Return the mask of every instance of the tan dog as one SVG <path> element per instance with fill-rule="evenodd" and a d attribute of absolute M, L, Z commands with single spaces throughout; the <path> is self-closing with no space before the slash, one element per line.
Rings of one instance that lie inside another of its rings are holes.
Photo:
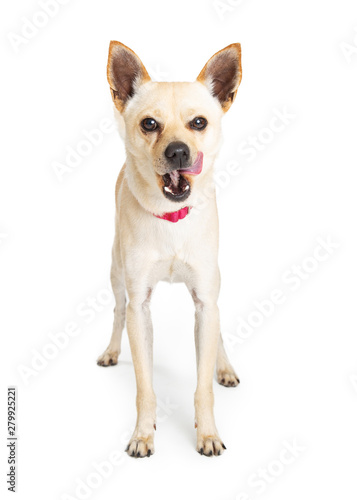
<path fill-rule="evenodd" d="M 242 74 L 239 44 L 232 44 L 214 55 L 203 68 L 195 83 L 158 83 L 151 80 L 143 64 L 133 51 L 119 42 L 112 41 L 110 45 L 107 74 L 117 115 L 124 119 L 127 160 L 119 175 L 116 187 L 116 231 L 113 249 L 111 280 L 116 302 L 112 337 L 109 346 L 98 360 L 100 366 L 116 365 L 120 353 L 121 337 L 125 322 L 125 317 L 137 382 L 137 418 L 136 427 L 127 449 L 129 455 L 137 457 L 149 456 L 155 451 L 153 442 L 156 414 L 156 400 L 152 384 L 153 356 L 153 336 L 149 305 L 153 290 L 159 280 L 185 282 L 195 303 L 195 334 L 197 365 L 197 387 L 194 398 L 197 433 L 197 451 L 208 456 L 221 454 L 225 448 L 216 429 L 213 411 L 213 378 L 215 364 L 219 383 L 227 387 L 236 386 L 239 381 L 226 355 L 222 341 L 217 303 L 220 285 L 220 275 L 218 265 L 218 221 L 213 178 L 213 166 L 221 141 L 221 118 L 234 101 Z M 193 210 L 202 199 L 202 193 L 211 193 L 203 210 Z M 126 291 L 129 300 L 126 306 Z"/>

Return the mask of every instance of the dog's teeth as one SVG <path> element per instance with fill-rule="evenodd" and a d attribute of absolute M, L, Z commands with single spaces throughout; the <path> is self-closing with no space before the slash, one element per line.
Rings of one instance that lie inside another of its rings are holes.
<path fill-rule="evenodd" d="M 168 186 L 164 186 L 164 191 L 172 194 L 175 194 L 172 188 Z M 189 190 L 189 185 L 187 185 L 182 189 L 185 191 Z"/>

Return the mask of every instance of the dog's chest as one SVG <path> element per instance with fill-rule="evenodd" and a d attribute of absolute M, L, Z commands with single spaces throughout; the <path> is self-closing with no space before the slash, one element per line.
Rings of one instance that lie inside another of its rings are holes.
<path fill-rule="evenodd" d="M 150 281 L 154 284 L 160 281 L 166 281 L 171 283 L 186 282 L 190 281 L 190 278 L 192 274 L 192 270 L 190 266 L 185 262 L 176 256 L 176 257 L 168 259 L 157 261 L 153 267 L 152 272 L 150 277 Z"/>

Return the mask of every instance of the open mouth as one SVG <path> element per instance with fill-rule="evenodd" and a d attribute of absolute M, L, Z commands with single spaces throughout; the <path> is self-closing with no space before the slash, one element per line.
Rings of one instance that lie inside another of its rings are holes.
<path fill-rule="evenodd" d="M 163 192 L 166 197 L 172 201 L 180 202 L 186 200 L 190 194 L 191 188 L 189 177 L 186 177 L 186 175 L 197 175 L 201 173 L 203 164 L 203 152 L 198 152 L 196 159 L 193 165 L 187 169 L 177 170 L 167 173 L 162 176 L 164 184 L 163 187 Z"/>
<path fill-rule="evenodd" d="M 163 189 L 164 195 L 169 199 L 175 201 L 183 201 L 189 196 L 190 192 L 190 184 L 188 180 L 178 171 L 174 171 L 166 174 L 163 177 L 164 184 Z"/>

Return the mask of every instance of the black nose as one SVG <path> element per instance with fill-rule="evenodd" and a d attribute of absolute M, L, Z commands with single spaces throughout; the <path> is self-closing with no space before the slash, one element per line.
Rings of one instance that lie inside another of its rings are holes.
<path fill-rule="evenodd" d="M 188 146 L 182 142 L 171 142 L 167 147 L 165 151 L 165 155 L 172 167 L 172 168 L 176 170 L 184 168 L 187 164 L 189 159 L 190 153 Z"/>

